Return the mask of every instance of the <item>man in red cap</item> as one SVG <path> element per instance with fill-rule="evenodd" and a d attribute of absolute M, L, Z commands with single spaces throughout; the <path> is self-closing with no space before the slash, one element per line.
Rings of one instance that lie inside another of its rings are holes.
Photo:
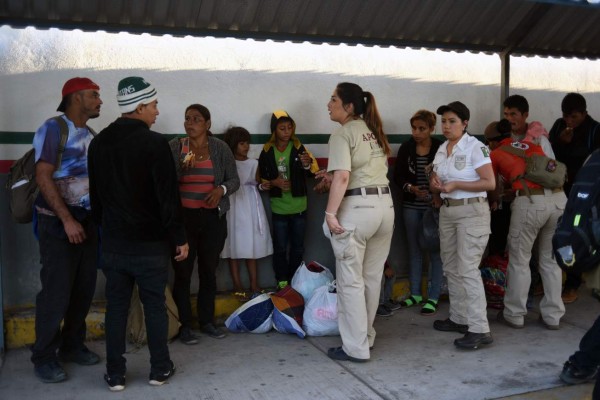
<path fill-rule="evenodd" d="M 40 273 L 41 289 L 36 298 L 36 319 L 35 324 L 36 340 L 32 348 L 32 359 L 35 374 L 42 382 L 53 383 L 65 380 L 67 376 L 58 360 L 86 365 L 99 363 L 99 356 L 88 349 L 84 344 L 86 333 L 85 319 L 95 292 L 97 269 L 97 230 L 90 217 L 89 188 L 87 166 L 87 151 L 94 134 L 86 124 L 88 120 L 99 116 L 101 104 L 98 85 L 89 79 L 76 77 L 67 81 L 62 88 L 62 100 L 57 110 L 65 113 L 58 118 L 50 118 L 36 131 L 33 141 L 35 152 L 36 178 L 40 191 L 35 203 L 35 210 L 42 268 Z M 60 143 L 64 130 L 69 130 L 65 144 Z"/>

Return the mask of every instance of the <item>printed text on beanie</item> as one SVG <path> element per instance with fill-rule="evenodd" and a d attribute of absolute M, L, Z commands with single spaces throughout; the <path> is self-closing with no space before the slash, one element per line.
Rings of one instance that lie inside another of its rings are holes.
<path fill-rule="evenodd" d="M 135 110 L 139 104 L 148 104 L 157 99 L 157 92 L 153 85 L 149 83 L 140 77 L 129 77 L 119 81 L 117 98 L 120 110 L 123 113 L 129 113 Z"/>

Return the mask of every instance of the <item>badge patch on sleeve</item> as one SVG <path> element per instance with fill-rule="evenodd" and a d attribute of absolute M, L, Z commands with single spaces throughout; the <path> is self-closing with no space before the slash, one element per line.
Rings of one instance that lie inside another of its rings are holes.
<path fill-rule="evenodd" d="M 489 153 L 490 155 L 489 149 L 485 146 L 481 147 L 480 147 L 484 157 L 489 158 Z"/>

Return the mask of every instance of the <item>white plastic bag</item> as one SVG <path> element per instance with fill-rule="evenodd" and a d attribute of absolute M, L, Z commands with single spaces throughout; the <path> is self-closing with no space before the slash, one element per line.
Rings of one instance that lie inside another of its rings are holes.
<path fill-rule="evenodd" d="M 296 271 L 292 279 L 292 288 L 299 292 L 307 303 L 311 297 L 316 288 L 329 284 L 333 281 L 333 276 L 330 270 L 326 267 L 315 261 L 311 261 L 307 266 L 303 261 Z"/>
<path fill-rule="evenodd" d="M 303 317 L 303 328 L 307 335 L 314 336 L 328 336 L 339 335 L 339 331 L 337 305 L 337 294 L 335 291 L 335 280 L 331 283 L 320 287 L 315 290 L 313 295 L 305 306 Z"/>

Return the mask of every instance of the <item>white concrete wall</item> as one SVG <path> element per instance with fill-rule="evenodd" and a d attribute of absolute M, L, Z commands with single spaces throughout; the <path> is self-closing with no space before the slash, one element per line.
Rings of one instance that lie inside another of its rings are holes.
<path fill-rule="evenodd" d="M 74 76 L 89 76 L 100 84 L 104 104 L 101 117 L 91 123 L 100 130 L 119 114 L 115 99 L 118 80 L 130 75 L 141 75 L 158 87 L 161 114 L 154 128 L 163 133 L 181 133 L 184 108 L 195 101 L 205 104 L 213 115 L 213 130 L 218 133 L 233 124 L 244 126 L 253 133 L 268 133 L 269 114 L 276 108 L 286 108 L 298 122 L 298 133 L 329 133 L 336 127 L 328 118 L 325 105 L 336 84 L 341 81 L 353 81 L 375 94 L 388 134 L 409 133 L 408 119 L 419 108 L 436 109 L 439 105 L 458 99 L 472 109 L 471 131 L 479 135 L 488 122 L 499 117 L 499 91 L 500 63 L 497 55 L 354 46 L 341 46 L 245 41 L 225 39 L 97 33 L 55 30 L 39 31 L 32 28 L 22 30 L 0 27 L 0 131 L 34 131 L 44 119 L 55 113 L 63 82 Z M 580 91 L 587 97 L 592 114 L 600 108 L 600 75 L 594 72 L 598 62 L 536 58 L 512 58 L 512 93 L 523 93 L 531 100 L 531 117 L 549 126 L 560 113 L 560 101 L 567 91 Z M 21 149 L 5 148 L 0 153 L 0 159 L 9 159 L 19 154 Z"/>
<path fill-rule="evenodd" d="M 99 131 L 119 115 L 115 97 L 118 80 L 131 75 L 143 76 L 158 88 L 160 116 L 153 129 L 165 133 L 182 133 L 184 108 L 189 104 L 199 102 L 211 109 L 214 133 L 220 133 L 230 125 L 242 125 L 255 134 L 268 133 L 271 111 L 285 108 L 296 120 L 299 134 L 329 134 L 336 126 L 328 118 L 326 104 L 336 84 L 342 81 L 356 82 L 375 95 L 388 134 L 410 134 L 409 117 L 420 108 L 434 109 L 453 100 L 460 100 L 471 109 L 470 132 L 481 135 L 486 124 L 500 117 L 500 62 L 497 55 L 354 46 L 340 46 L 247 41 L 224 39 L 97 33 L 71 31 L 0 28 L 0 132 L 33 132 L 46 118 L 55 115 L 63 83 L 73 76 L 88 76 L 99 84 L 104 103 L 101 116 L 89 124 Z M 589 111 L 594 116 L 600 117 L 600 78 L 597 62 L 538 58 L 512 58 L 511 92 L 525 95 L 531 103 L 531 119 L 540 121 L 549 128 L 560 113 L 560 101 L 566 92 L 579 91 L 587 98 Z M 13 225 L 4 206 L 0 213 L 5 304 L 9 306 L 32 302 L 38 286 L 37 248 L 28 227 Z M 316 210 L 324 207 L 324 198 L 310 198 L 316 222 L 309 227 L 308 259 L 333 260 L 329 251 L 323 248 L 318 232 L 320 215 Z M 30 146 L 3 144 L 0 140 L 0 160 L 11 160 L 19 157 Z M 398 235 L 394 264 L 402 276 L 406 271 L 402 250 L 402 235 Z M 272 274 L 269 261 L 264 261 L 261 266 L 263 284 L 271 284 Z M 221 290 L 229 287 L 228 272 L 222 267 L 218 282 Z M 318 157 L 326 157 L 326 145 L 309 145 Z M 254 146 L 251 156 L 258 157 L 259 146 Z"/>

